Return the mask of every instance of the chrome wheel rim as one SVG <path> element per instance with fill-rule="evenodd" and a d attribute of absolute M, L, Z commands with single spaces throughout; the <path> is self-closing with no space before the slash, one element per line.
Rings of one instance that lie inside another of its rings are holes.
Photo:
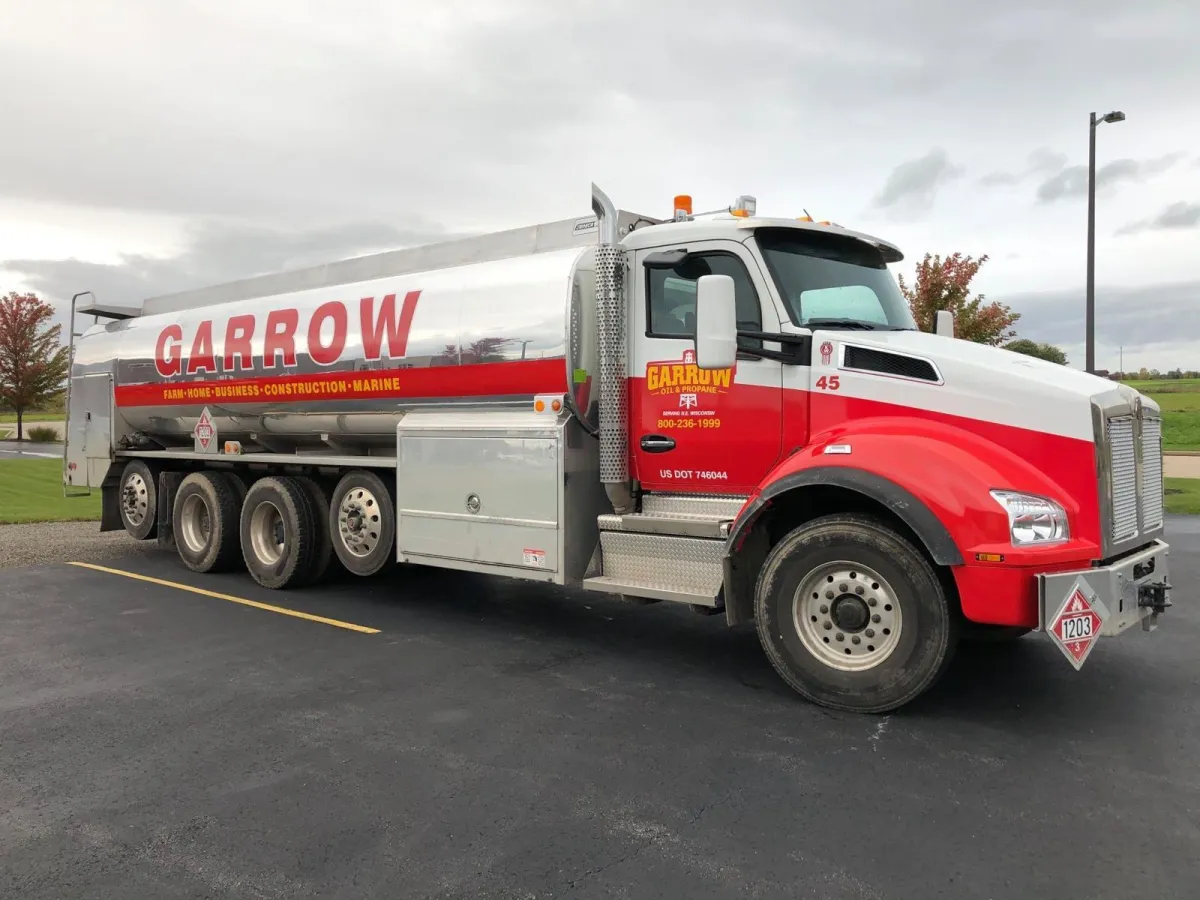
<path fill-rule="evenodd" d="M 860 564 L 843 560 L 820 565 L 805 577 L 796 592 L 793 603 L 793 620 L 799 637 L 807 650 L 824 664 L 842 671 L 861 671 L 878 666 L 894 652 L 902 632 L 903 616 L 894 589 L 878 572 Z"/>
<path fill-rule="evenodd" d="M 271 501 L 263 501 L 258 504 L 252 513 L 249 528 L 251 545 L 256 558 L 266 566 L 273 566 L 281 560 L 287 551 L 286 531 L 281 510 Z"/>
<path fill-rule="evenodd" d="M 121 501 L 122 511 L 128 523 L 136 528 L 144 522 L 149 510 L 149 501 L 148 488 L 145 480 L 140 473 L 134 472 L 127 477 L 122 488 Z"/>
<path fill-rule="evenodd" d="M 211 530 L 211 516 L 207 505 L 203 497 L 198 494 L 190 494 L 185 499 L 182 506 L 180 526 L 181 536 L 186 547 L 193 553 L 202 553 L 207 545 Z"/>
<path fill-rule="evenodd" d="M 340 539 L 346 550 L 354 556 L 361 558 L 369 556 L 379 544 L 382 522 L 380 506 L 373 492 L 366 488 L 356 487 L 344 493 L 338 508 L 338 522 Z"/>

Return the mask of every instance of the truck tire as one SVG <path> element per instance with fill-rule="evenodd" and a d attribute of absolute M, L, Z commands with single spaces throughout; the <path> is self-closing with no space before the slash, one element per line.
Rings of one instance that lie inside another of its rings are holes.
<path fill-rule="evenodd" d="M 957 640 L 957 623 L 940 582 L 928 561 L 912 544 L 881 521 L 869 516 L 845 514 L 822 517 L 792 530 L 770 552 L 757 581 L 755 603 L 757 631 L 764 650 L 780 677 L 802 696 L 824 707 L 866 713 L 881 713 L 906 705 L 934 684 L 951 659 Z"/>
<path fill-rule="evenodd" d="M 155 537 L 157 533 L 157 475 L 144 461 L 135 459 L 130 461 L 123 470 L 119 488 L 120 512 L 122 524 L 129 535 L 138 540 L 147 540 Z"/>
<path fill-rule="evenodd" d="M 296 479 L 307 492 L 313 511 L 315 534 L 315 545 L 309 577 L 309 583 L 319 582 L 327 578 L 331 573 L 335 559 L 330 531 L 330 494 L 326 485 L 311 477 L 303 476 Z"/>
<path fill-rule="evenodd" d="M 317 541 L 317 532 L 310 496 L 298 479 L 291 477 L 264 477 L 255 482 L 249 489 L 242 506 L 240 521 L 240 542 L 243 559 L 252 578 L 261 586 L 271 589 L 297 588 L 308 583 Z"/>
<path fill-rule="evenodd" d="M 372 472 L 364 470 L 356 470 L 345 475 L 334 488 L 329 520 L 335 554 L 347 570 L 355 575 L 366 576 L 376 574 L 394 562 L 396 553 L 395 508 L 392 492 L 381 478 Z"/>
<path fill-rule="evenodd" d="M 172 527 L 179 557 L 190 570 L 201 573 L 231 569 L 237 564 L 239 543 L 239 511 L 238 492 L 226 473 L 204 471 L 190 474 L 181 482 L 173 504 Z"/>

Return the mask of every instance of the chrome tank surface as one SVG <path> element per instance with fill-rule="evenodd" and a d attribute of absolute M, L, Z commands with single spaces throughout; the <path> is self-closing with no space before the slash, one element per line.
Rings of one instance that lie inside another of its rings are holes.
<path fill-rule="evenodd" d="M 112 373 L 118 424 L 116 437 L 141 432 L 164 446 L 187 446 L 199 414 L 207 406 L 222 440 L 255 438 L 266 450 L 275 438 L 289 449 L 345 437 L 380 446 L 394 445 L 396 424 L 404 411 L 420 405 L 518 403 L 538 393 L 570 394 L 589 429 L 595 430 L 597 353 L 594 268 L 595 246 L 576 247 L 183 308 L 92 328 L 76 342 L 72 376 Z"/>

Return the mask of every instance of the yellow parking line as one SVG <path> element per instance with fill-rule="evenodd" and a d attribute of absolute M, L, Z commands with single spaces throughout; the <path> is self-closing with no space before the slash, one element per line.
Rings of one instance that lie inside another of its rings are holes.
<path fill-rule="evenodd" d="M 69 562 L 73 566 L 125 577 L 208 597 L 227 601 L 288 616 L 367 634 L 378 634 L 381 630 L 342 621 L 275 606 L 251 600 L 139 574 L 82 562 Z"/>

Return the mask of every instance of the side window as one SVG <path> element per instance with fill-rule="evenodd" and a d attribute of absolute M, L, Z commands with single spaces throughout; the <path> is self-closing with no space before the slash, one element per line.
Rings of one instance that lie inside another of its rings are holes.
<path fill-rule="evenodd" d="M 695 332 L 696 281 L 702 276 L 712 274 L 727 275 L 734 279 L 738 326 L 742 330 L 761 331 L 761 309 L 758 294 L 743 262 L 733 255 L 724 253 L 702 253 L 688 258 L 685 263 L 671 270 L 647 269 L 649 335 L 657 337 L 692 337 Z"/>

